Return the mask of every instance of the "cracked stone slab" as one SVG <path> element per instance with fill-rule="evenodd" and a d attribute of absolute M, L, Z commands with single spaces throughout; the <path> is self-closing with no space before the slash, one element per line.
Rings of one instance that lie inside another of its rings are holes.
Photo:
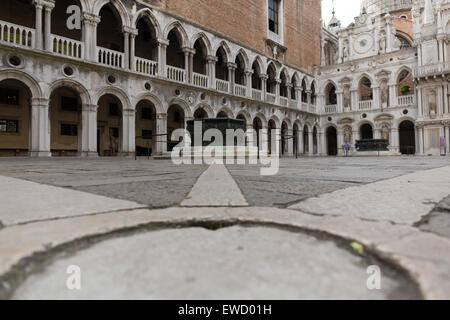
<path fill-rule="evenodd" d="M 181 204 L 181 206 L 188 207 L 215 206 L 215 207 L 222 206 L 247 206 L 248 204 L 237 184 L 232 177 L 225 166 L 221 164 L 212 164 L 199 178 L 195 185 L 193 187 L 190 193 Z"/>
<path fill-rule="evenodd" d="M 311 198 L 290 207 L 290 208 L 323 215 L 346 216 L 374 220 L 384 220 L 396 223 L 413 224 L 419 221 L 432 210 L 438 202 L 450 193 L 450 166 L 417 172 L 395 178 L 361 186 L 352 187 Z"/>
<path fill-rule="evenodd" d="M 61 188 L 8 177 L 0 176 L 0 183 L 3 187 L 0 193 L 0 220 L 6 226 L 40 220 L 44 220 L 99 213 L 104 212 L 137 208 L 141 208 L 144 206 L 134 202 L 109 198 L 78 191 Z"/>
<path fill-rule="evenodd" d="M 450 299 L 450 239 L 442 238 L 406 225 L 395 225 L 385 221 L 374 222 L 348 217 L 319 217 L 292 210 L 272 208 L 241 207 L 239 208 L 172 208 L 157 210 L 133 210 L 56 220 L 49 222 L 39 222 L 13 226 L 0 230 L 0 275 L 4 275 L 23 259 L 37 252 L 44 252 L 53 247 L 85 238 L 109 233 L 113 231 L 156 223 L 180 223 L 188 221 L 232 221 L 296 227 L 306 231 L 324 232 L 351 241 L 357 241 L 386 259 L 395 263 L 409 272 L 418 283 L 425 298 L 432 299 Z"/>

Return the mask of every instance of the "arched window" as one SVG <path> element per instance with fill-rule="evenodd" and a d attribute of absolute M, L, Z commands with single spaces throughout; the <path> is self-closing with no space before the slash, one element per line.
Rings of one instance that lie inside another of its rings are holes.
<path fill-rule="evenodd" d="M 312 83 L 311 88 L 311 104 L 314 105 L 316 104 L 316 92 L 315 85 L 316 84 Z"/>
<path fill-rule="evenodd" d="M 184 54 L 182 51 L 182 37 L 179 31 L 173 28 L 168 35 L 169 45 L 166 50 L 166 63 L 171 66 L 183 69 L 185 68 L 185 61 Z"/>
<path fill-rule="evenodd" d="M 195 41 L 194 47 L 195 53 L 193 59 L 193 72 L 206 75 L 206 61 L 207 51 L 206 46 L 203 39 L 200 38 Z"/>
<path fill-rule="evenodd" d="M 303 103 L 307 103 L 307 87 L 305 79 L 303 79 L 302 82 L 302 90 L 301 99 Z"/>
<path fill-rule="evenodd" d="M 413 47 L 411 41 L 404 36 L 399 34 L 395 36 L 397 37 L 397 38 L 400 42 L 400 49 L 405 49 Z"/>
<path fill-rule="evenodd" d="M 326 91 L 326 105 L 336 105 L 337 103 L 336 87 L 331 83 L 329 83 L 326 88 L 325 93 Z"/>
<path fill-rule="evenodd" d="M 268 67 L 267 73 L 268 77 L 267 84 L 267 92 L 273 94 L 277 93 L 276 92 L 276 70 L 273 64 L 270 64 Z"/>
<path fill-rule="evenodd" d="M 414 79 L 410 71 L 405 69 L 399 75 L 398 80 L 397 78 L 398 94 L 399 96 L 408 95 L 413 95 L 414 93 Z"/>
<path fill-rule="evenodd" d="M 295 76 L 295 74 L 292 78 L 291 83 L 292 85 L 290 95 L 291 93 L 291 99 L 293 100 L 297 100 L 297 93 L 296 88 L 298 84 L 297 85 L 297 80 Z"/>
<path fill-rule="evenodd" d="M 252 79 L 252 88 L 258 90 L 262 90 L 262 84 L 260 67 L 257 61 L 255 61 L 252 66 L 252 72 L 253 70 Z"/>
<path fill-rule="evenodd" d="M 124 37 L 122 29 L 122 23 L 120 15 L 114 6 L 110 3 L 107 3 L 100 11 L 100 16 L 101 20 L 97 27 L 97 45 L 104 48 L 120 52 L 124 52 Z"/>
<path fill-rule="evenodd" d="M 242 54 L 238 54 L 235 61 L 237 68 L 236 66 L 235 75 L 235 83 L 241 85 L 245 85 L 245 63 Z"/>
<path fill-rule="evenodd" d="M 156 30 L 154 26 L 149 18 L 143 15 L 138 21 L 136 26 L 138 31 L 135 41 L 135 53 L 136 57 L 138 57 L 149 60 L 157 61 L 158 57 L 157 52 L 158 49 L 156 35 Z"/>
<path fill-rule="evenodd" d="M 371 82 L 367 77 L 363 77 L 360 81 L 359 88 L 360 97 L 360 101 L 368 101 L 373 99 L 372 83 Z"/>
<path fill-rule="evenodd" d="M 221 80 L 228 81 L 227 55 L 226 54 L 225 50 L 222 46 L 217 50 L 216 55 L 217 60 L 216 65 L 216 78 Z"/>
<path fill-rule="evenodd" d="M 280 96 L 285 97 L 287 98 L 288 96 L 287 79 L 286 75 L 283 71 L 280 76 L 280 81 L 281 79 L 280 86 Z"/>

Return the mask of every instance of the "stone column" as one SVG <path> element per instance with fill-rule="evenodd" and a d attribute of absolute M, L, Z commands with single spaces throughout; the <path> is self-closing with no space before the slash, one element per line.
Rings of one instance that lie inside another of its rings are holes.
<path fill-rule="evenodd" d="M 326 144 L 326 135 L 324 131 L 320 131 L 319 135 L 320 139 L 318 139 L 319 143 L 319 155 L 321 156 L 325 156 L 327 155 Z"/>
<path fill-rule="evenodd" d="M 292 96 L 292 92 L 293 84 L 289 82 L 289 83 L 286 84 L 287 92 L 288 101 L 287 106 L 290 107 L 291 107 Z"/>
<path fill-rule="evenodd" d="M 275 87 L 276 91 L 275 89 L 275 104 L 278 105 L 280 104 L 280 89 L 281 79 L 275 79 L 276 84 Z"/>
<path fill-rule="evenodd" d="M 83 13 L 83 31 L 84 53 L 84 57 L 86 60 L 96 62 L 98 58 L 96 53 L 97 41 L 97 31 L 96 29 L 98 24 L 101 20 L 100 16 L 98 16 L 88 13 Z"/>
<path fill-rule="evenodd" d="M 235 74 L 235 71 L 237 67 L 236 63 L 232 63 L 230 61 L 227 65 L 229 74 L 229 93 L 233 95 L 234 93 Z"/>
<path fill-rule="evenodd" d="M 182 50 L 184 54 L 185 62 L 185 83 L 191 83 L 192 81 L 192 67 L 193 55 L 195 54 L 195 50 L 187 47 L 184 47 Z"/>
<path fill-rule="evenodd" d="M 445 128 L 446 146 L 446 154 L 449 155 L 450 155 L 450 122 L 447 122 L 443 124 L 446 126 Z"/>
<path fill-rule="evenodd" d="M 373 97 L 373 104 L 372 108 L 375 109 L 379 109 L 381 108 L 380 95 L 380 87 L 376 86 L 378 87 L 372 87 Z"/>
<path fill-rule="evenodd" d="M 391 151 L 395 152 L 399 152 L 399 133 L 398 128 L 392 127 L 390 132 L 392 144 L 390 150 Z"/>
<path fill-rule="evenodd" d="M 294 146 L 293 130 L 292 129 L 288 129 L 285 133 L 289 140 L 285 141 L 286 148 L 285 155 L 288 156 L 293 156 Z"/>
<path fill-rule="evenodd" d="M 44 36 L 45 50 L 49 52 L 53 52 L 53 48 L 51 38 L 51 13 L 55 5 L 54 1 L 51 2 L 48 0 L 45 3 L 45 27 Z"/>
<path fill-rule="evenodd" d="M 80 156 L 85 157 L 98 157 L 97 142 L 97 110 L 98 106 L 96 105 L 83 104 L 82 109 L 81 137 L 81 152 Z"/>
<path fill-rule="evenodd" d="M 135 110 L 133 109 L 123 109 L 122 130 L 122 144 L 120 154 L 124 156 L 134 156 L 135 152 Z"/>
<path fill-rule="evenodd" d="M 303 140 L 303 127 L 298 131 L 297 136 L 297 151 L 299 155 L 303 154 L 304 152 L 303 147 L 304 149 Z"/>
<path fill-rule="evenodd" d="M 269 141 L 268 128 L 266 127 L 262 127 L 264 128 L 260 129 L 260 156 L 264 156 L 268 155 L 269 152 L 268 147 L 269 146 L 268 139 Z"/>
<path fill-rule="evenodd" d="M 210 55 L 206 57 L 207 62 L 209 71 L 208 70 L 209 82 L 209 87 L 212 89 L 216 89 L 216 69 L 215 67 L 218 59 L 214 56 Z"/>
<path fill-rule="evenodd" d="M 340 113 L 344 112 L 344 100 L 343 91 L 338 91 L 336 92 L 337 96 L 337 112 Z"/>
<path fill-rule="evenodd" d="M 417 126 L 418 138 L 418 149 L 417 154 L 422 155 L 424 155 L 424 131 L 422 126 Z"/>
<path fill-rule="evenodd" d="M 375 128 L 374 131 L 374 138 L 377 139 L 381 139 L 381 129 L 379 128 Z"/>
<path fill-rule="evenodd" d="M 359 110 L 359 90 L 357 89 L 352 89 L 351 92 L 351 111 L 358 110 Z"/>
<path fill-rule="evenodd" d="M 449 107 L 450 109 L 449 102 L 449 94 L 448 85 L 446 84 L 445 83 L 443 89 L 444 107 L 444 114 L 448 115 L 450 112 Z"/>
<path fill-rule="evenodd" d="M 338 155 L 344 155 L 345 153 L 345 151 L 343 147 L 344 143 L 344 132 L 343 130 L 339 128 L 337 131 L 337 147 Z"/>
<path fill-rule="evenodd" d="M 35 9 L 35 48 L 41 50 L 43 49 L 43 43 L 42 22 L 42 10 L 44 5 L 42 0 L 34 0 L 33 5 L 34 3 Z"/>
<path fill-rule="evenodd" d="M 417 96 L 418 102 L 417 100 L 418 112 L 418 117 L 421 118 L 423 117 L 423 108 L 422 101 L 423 103 L 422 96 L 422 88 L 418 88 L 417 91 Z"/>
<path fill-rule="evenodd" d="M 50 144 L 50 132 L 49 109 L 49 100 L 47 99 L 33 98 L 31 102 L 31 125 L 30 148 L 30 157 L 51 157 Z"/>
<path fill-rule="evenodd" d="M 396 88 L 396 84 L 389 84 L 389 107 L 393 107 L 398 105 L 398 101 Z"/>
<path fill-rule="evenodd" d="M 311 156 L 314 152 L 313 137 L 313 128 L 310 128 L 309 132 L 308 130 L 308 147 L 307 154 Z"/>
<path fill-rule="evenodd" d="M 260 75 L 262 87 L 262 100 L 265 101 L 266 101 L 267 85 L 268 75 L 266 74 L 262 74 Z"/>
<path fill-rule="evenodd" d="M 166 135 L 168 134 L 167 129 L 167 114 L 165 113 L 159 113 L 156 117 L 156 138 L 155 138 L 157 142 L 156 145 L 156 154 L 160 155 L 166 153 L 167 151 L 167 147 L 168 139 L 170 139 L 171 138 Z"/>
<path fill-rule="evenodd" d="M 130 69 L 130 31 L 128 27 L 124 26 L 123 28 L 124 42 L 124 63 L 123 68 L 126 69 Z"/>
<path fill-rule="evenodd" d="M 135 41 L 136 37 L 138 34 L 138 30 L 133 28 L 129 28 L 130 46 L 129 56 L 130 66 L 129 65 L 130 70 L 135 71 L 136 71 L 135 56 Z"/>
<path fill-rule="evenodd" d="M 247 91 L 247 96 L 248 98 L 252 98 L 252 79 L 253 71 L 252 69 L 249 69 L 245 70 L 246 83 Z"/>
<path fill-rule="evenodd" d="M 309 107 L 311 106 L 311 93 L 313 93 L 309 90 L 306 90 L 307 97 L 307 101 L 308 109 L 309 111 Z"/>
<path fill-rule="evenodd" d="M 167 77 L 166 70 L 166 50 L 169 44 L 169 41 L 162 39 L 158 39 L 158 75 L 165 78 Z"/>
<path fill-rule="evenodd" d="M 316 104 L 317 108 L 316 111 L 319 112 L 324 113 L 325 111 L 325 107 L 326 103 L 325 96 L 324 94 L 320 94 L 317 96 L 317 100 Z"/>

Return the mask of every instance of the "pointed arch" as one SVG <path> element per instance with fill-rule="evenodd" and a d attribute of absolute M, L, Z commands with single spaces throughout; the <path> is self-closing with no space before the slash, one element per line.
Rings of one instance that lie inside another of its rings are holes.
<path fill-rule="evenodd" d="M 250 68 L 249 64 L 249 60 L 248 56 L 246 52 L 243 48 L 240 48 L 236 53 L 234 57 L 233 61 L 237 61 L 235 60 L 238 59 L 239 56 L 241 56 L 244 63 L 244 69 L 246 69 Z"/>
<path fill-rule="evenodd" d="M 230 47 L 226 41 L 222 40 L 223 41 L 220 41 L 214 49 L 213 52 L 214 55 L 217 55 L 218 51 L 222 48 L 225 54 L 226 61 L 224 62 L 231 62 L 232 60 L 232 56 L 231 52 Z"/>
<path fill-rule="evenodd" d="M 163 35 L 164 39 L 168 40 L 169 32 L 174 31 L 177 36 L 180 43 L 182 47 L 187 47 L 189 44 L 188 37 L 187 33 L 182 25 L 179 21 L 174 21 L 165 27 Z"/>
<path fill-rule="evenodd" d="M 208 55 L 212 55 L 212 48 L 210 40 L 204 32 L 200 32 L 193 36 L 190 45 L 191 48 L 194 48 L 195 42 L 200 39 L 201 39 L 202 42 L 206 49 L 206 54 Z"/>
<path fill-rule="evenodd" d="M 149 8 L 145 8 L 136 12 L 136 14 L 132 17 L 132 21 L 131 23 L 132 27 L 137 28 L 137 24 L 141 18 L 148 18 L 156 32 L 156 39 L 161 38 L 161 27 L 158 21 L 151 10 Z"/>
<path fill-rule="evenodd" d="M 119 14 L 122 21 L 121 21 L 123 26 L 131 26 L 131 20 L 126 8 L 122 3 L 121 1 L 117 0 L 99 0 L 94 3 L 92 13 L 93 11 L 93 14 L 98 16 L 101 10 L 105 5 L 110 4 L 115 7 L 115 8 Z"/>

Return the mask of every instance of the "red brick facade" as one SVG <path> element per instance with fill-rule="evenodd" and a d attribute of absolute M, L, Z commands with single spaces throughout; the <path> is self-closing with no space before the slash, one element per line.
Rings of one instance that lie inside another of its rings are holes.
<path fill-rule="evenodd" d="M 267 0 L 261 0 L 144 0 L 144 2 L 155 6 L 166 12 L 176 15 L 187 21 L 197 24 L 247 47 L 271 56 L 266 48 L 265 41 L 267 37 Z M 311 73 L 313 72 L 313 65 L 320 65 L 321 11 L 321 4 L 319 0 L 284 0 L 284 45 L 287 49 L 286 56 L 284 60 L 287 64 Z"/>

